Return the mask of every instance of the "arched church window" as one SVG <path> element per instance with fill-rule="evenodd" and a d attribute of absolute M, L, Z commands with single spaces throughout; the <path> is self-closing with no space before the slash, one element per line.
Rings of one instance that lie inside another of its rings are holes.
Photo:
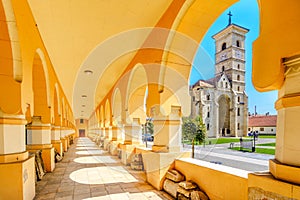
<path fill-rule="evenodd" d="M 222 72 L 226 71 L 225 70 L 225 66 L 222 66 Z"/>
<path fill-rule="evenodd" d="M 237 75 L 237 80 L 240 81 L 240 75 Z"/>
<path fill-rule="evenodd" d="M 240 86 L 237 86 L 237 91 L 240 91 Z"/>
<path fill-rule="evenodd" d="M 210 112 L 208 110 L 207 114 L 207 118 L 211 117 L 210 116 Z"/>
<path fill-rule="evenodd" d="M 236 46 L 239 47 L 240 47 L 240 41 L 238 39 L 236 42 Z"/>
<path fill-rule="evenodd" d="M 207 100 L 210 100 L 210 94 L 207 95 Z"/>
<path fill-rule="evenodd" d="M 237 116 L 240 116 L 240 108 L 238 108 L 237 111 Z"/>
<path fill-rule="evenodd" d="M 208 131 L 210 127 L 208 123 L 207 125 L 207 129 Z"/>
<path fill-rule="evenodd" d="M 225 41 L 222 45 L 222 50 L 225 50 L 226 49 L 226 45 Z"/>
<path fill-rule="evenodd" d="M 225 88 L 228 88 L 228 83 L 226 82 L 225 84 Z"/>
<path fill-rule="evenodd" d="M 240 64 L 238 64 L 237 67 L 237 69 L 240 69 Z"/>
<path fill-rule="evenodd" d="M 237 102 L 240 102 L 240 97 L 238 96 L 237 98 Z"/>
<path fill-rule="evenodd" d="M 237 124 L 237 129 L 240 130 L 240 123 Z"/>

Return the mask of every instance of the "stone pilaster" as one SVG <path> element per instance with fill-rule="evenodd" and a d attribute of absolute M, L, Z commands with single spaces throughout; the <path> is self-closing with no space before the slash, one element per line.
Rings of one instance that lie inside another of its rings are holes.
<path fill-rule="evenodd" d="M 164 116 L 160 111 L 160 106 L 156 106 L 152 108 L 151 113 L 153 118 L 154 132 L 154 143 L 152 149 L 153 151 L 158 152 L 178 152 L 180 151 L 181 139 L 182 135 L 181 128 L 181 107 L 179 106 L 171 106 L 171 112 L 168 116 Z"/>
<path fill-rule="evenodd" d="M 32 123 L 28 125 L 27 126 L 27 150 L 31 152 L 35 152 L 37 150 L 42 150 L 42 156 L 45 166 L 45 168 L 47 172 L 51 172 L 54 170 L 55 166 L 55 159 L 54 148 L 51 143 L 51 125 L 49 124 L 43 124 L 41 121 L 41 116 L 33 116 L 32 119 Z"/>
<path fill-rule="evenodd" d="M 300 157 L 299 159 L 300 151 L 300 147 L 299 143 L 300 139 L 299 129 L 300 109 L 300 55 L 285 59 L 284 64 L 286 68 L 285 75 L 285 80 L 283 85 L 279 91 L 279 97 L 275 105 L 278 112 L 277 121 L 276 146 L 275 160 L 270 161 L 270 171 L 274 177 L 293 183 L 300 184 Z"/>
<path fill-rule="evenodd" d="M 67 132 L 66 134 L 66 128 L 65 127 L 61 127 L 61 140 L 64 153 L 65 152 L 67 152 L 68 148 L 68 143 L 67 145 L 68 141 L 66 136 Z"/>
<path fill-rule="evenodd" d="M 10 115 L 3 113 L 0 109 L 0 175 L 1 179 L 0 184 L 0 196 L 4 199 L 23 199 L 24 197 L 29 199 L 33 199 L 35 195 L 35 170 L 34 157 L 29 155 L 27 150 L 26 152 L 25 135 L 25 124 L 27 123 L 23 115 Z"/>
<path fill-rule="evenodd" d="M 51 142 L 53 146 L 60 155 L 61 157 L 63 154 L 63 147 L 61 139 L 61 131 L 60 126 L 52 126 L 51 131 Z"/>
<path fill-rule="evenodd" d="M 109 144 L 112 140 L 112 127 L 110 126 L 108 127 L 106 127 L 104 128 L 105 132 L 104 147 L 105 150 L 108 150 L 108 146 Z"/>

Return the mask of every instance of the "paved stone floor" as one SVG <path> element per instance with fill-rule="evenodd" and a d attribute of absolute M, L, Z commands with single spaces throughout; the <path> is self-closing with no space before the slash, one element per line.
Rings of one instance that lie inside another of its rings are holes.
<path fill-rule="evenodd" d="M 45 199 L 50 200 L 70 200 L 74 199 L 97 200 L 124 200 L 128 199 L 145 200 L 152 199 L 150 200 L 172 199 L 169 195 L 162 191 L 157 191 L 144 180 L 146 180 L 144 172 L 133 171 L 128 167 L 123 165 L 116 156 L 112 156 L 98 147 L 88 138 L 78 138 L 75 142 L 65 154 L 64 158 L 61 162 L 57 163 L 54 171 L 45 175 L 41 181 L 37 182 L 36 189 L 36 195 L 35 200 Z"/>
<path fill-rule="evenodd" d="M 195 146 L 195 158 L 205 161 L 212 162 L 244 170 L 251 172 L 269 171 L 269 160 L 274 159 L 274 155 L 261 154 L 248 152 L 236 151 L 229 149 L 229 142 L 224 144 L 220 144 L 206 145 L 205 147 L 201 146 Z M 259 138 L 256 144 L 275 143 L 275 138 Z M 185 145 L 184 151 L 190 151 L 192 145 Z M 238 148 L 239 142 L 237 142 L 233 145 Z M 262 146 L 257 146 L 258 148 L 262 148 Z M 274 146 L 270 148 L 275 148 Z"/>

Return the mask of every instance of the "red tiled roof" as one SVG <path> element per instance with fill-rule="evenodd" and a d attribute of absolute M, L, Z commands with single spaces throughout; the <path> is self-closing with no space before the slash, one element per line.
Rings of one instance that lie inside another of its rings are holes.
<path fill-rule="evenodd" d="M 267 115 L 269 116 L 263 115 L 258 115 L 256 116 L 249 116 L 248 119 L 248 126 L 251 127 L 276 127 L 277 119 L 277 115 Z"/>

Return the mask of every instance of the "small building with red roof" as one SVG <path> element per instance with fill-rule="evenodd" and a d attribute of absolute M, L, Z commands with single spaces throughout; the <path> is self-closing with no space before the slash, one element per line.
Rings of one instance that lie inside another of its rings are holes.
<path fill-rule="evenodd" d="M 248 117 L 248 132 L 251 132 L 258 131 L 259 134 L 264 135 L 262 134 L 271 135 L 275 135 L 276 133 L 277 115 L 253 115 Z"/>

